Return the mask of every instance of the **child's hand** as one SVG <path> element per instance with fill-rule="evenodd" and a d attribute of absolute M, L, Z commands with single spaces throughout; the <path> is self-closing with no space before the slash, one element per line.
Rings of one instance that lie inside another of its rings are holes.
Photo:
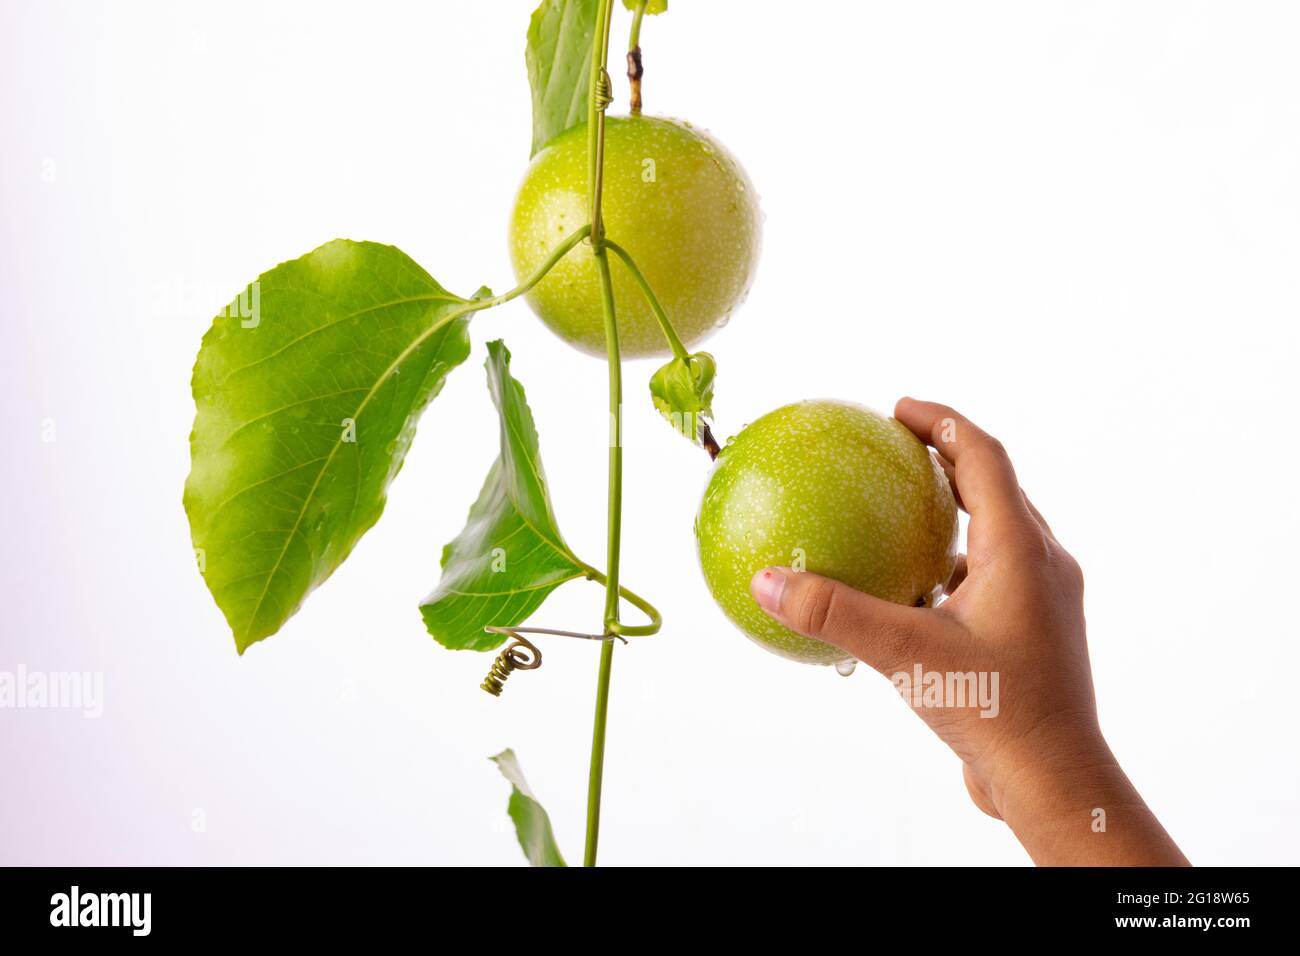
<path fill-rule="evenodd" d="M 1019 486 L 1013 466 L 1001 444 L 948 407 L 904 398 L 894 410 L 898 419 L 938 452 L 960 504 L 970 515 L 967 552 L 947 588 L 950 597 L 932 611 L 887 603 L 820 576 L 777 568 L 758 572 L 751 585 L 754 596 L 767 613 L 799 633 L 834 644 L 888 676 L 921 672 L 998 674 L 997 716 L 983 716 L 973 701 L 965 708 L 925 706 L 914 697 L 913 708 L 963 761 L 965 781 L 974 802 L 987 814 L 1005 820 L 1037 864 L 1185 865 L 1187 861 L 1146 806 L 1117 763 L 1099 729 L 1086 644 L 1082 573 Z"/>

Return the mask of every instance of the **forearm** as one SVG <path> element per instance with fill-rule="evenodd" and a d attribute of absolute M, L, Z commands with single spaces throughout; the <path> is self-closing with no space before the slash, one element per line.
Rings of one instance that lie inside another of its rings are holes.
<path fill-rule="evenodd" d="M 1188 866 L 1188 861 L 1143 800 L 1104 743 L 1096 749 L 1023 766 L 1001 795 L 1000 806 L 1003 818 L 1037 865 L 1054 866 Z"/>

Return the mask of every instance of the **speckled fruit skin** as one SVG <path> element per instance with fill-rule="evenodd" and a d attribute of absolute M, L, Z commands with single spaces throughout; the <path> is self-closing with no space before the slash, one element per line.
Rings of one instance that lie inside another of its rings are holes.
<path fill-rule="evenodd" d="M 606 235 L 629 252 L 649 282 L 685 345 L 692 346 L 728 320 L 748 292 L 760 254 L 761 218 L 755 190 L 740 164 L 714 138 L 682 121 L 646 116 L 607 118 L 602 206 Z M 583 124 L 560 135 L 535 155 L 516 198 L 508 240 L 516 275 L 522 280 L 545 260 L 557 243 L 589 220 L 587 126 Z M 582 243 L 567 255 L 526 297 L 535 312 L 554 332 L 584 352 L 604 358 L 606 350 L 598 276 L 590 244 Z M 631 358 L 669 353 L 663 335 L 634 278 L 615 255 L 609 257 L 623 356 Z"/>
<path fill-rule="evenodd" d="M 750 638 L 777 655 L 812 664 L 835 664 L 849 659 L 841 649 L 801 636 L 771 620 L 757 605 L 750 594 L 750 580 L 760 568 L 797 565 L 802 555 L 806 570 L 828 576 L 884 599 L 910 605 L 935 603 L 955 566 L 958 526 L 956 504 L 946 477 L 925 446 L 900 423 L 859 405 L 837 401 L 807 401 L 778 408 L 746 427 L 720 454 L 703 498 L 695 527 L 700 561 L 709 590 L 730 619 Z"/>

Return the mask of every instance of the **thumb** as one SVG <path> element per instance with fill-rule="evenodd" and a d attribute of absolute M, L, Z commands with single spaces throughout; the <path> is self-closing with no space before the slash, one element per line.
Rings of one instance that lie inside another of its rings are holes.
<path fill-rule="evenodd" d="M 888 602 L 852 588 L 838 581 L 809 572 L 796 572 L 789 568 L 769 567 L 758 572 L 751 581 L 751 594 L 762 609 L 775 620 L 802 635 L 837 646 L 886 675 L 909 669 L 920 659 L 932 621 L 926 611 Z"/>

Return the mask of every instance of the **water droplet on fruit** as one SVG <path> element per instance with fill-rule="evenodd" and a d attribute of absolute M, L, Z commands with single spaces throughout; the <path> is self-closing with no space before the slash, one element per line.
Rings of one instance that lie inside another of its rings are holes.
<path fill-rule="evenodd" d="M 854 673 L 857 663 L 854 659 L 840 662 L 835 665 L 835 669 L 838 674 L 843 677 L 849 677 Z"/>

